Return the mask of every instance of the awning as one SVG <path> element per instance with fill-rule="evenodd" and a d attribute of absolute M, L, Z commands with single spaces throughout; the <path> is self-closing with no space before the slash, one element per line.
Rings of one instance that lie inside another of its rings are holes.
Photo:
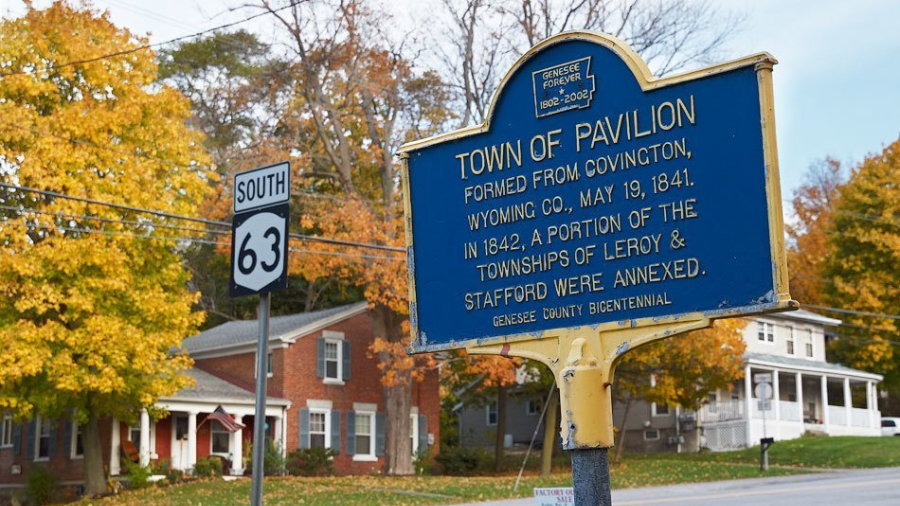
<path fill-rule="evenodd" d="M 233 433 L 245 428 L 245 425 L 237 422 L 219 405 L 215 410 L 206 417 L 197 427 L 198 431 L 202 425 L 208 421 L 216 421 L 228 432 Z"/>

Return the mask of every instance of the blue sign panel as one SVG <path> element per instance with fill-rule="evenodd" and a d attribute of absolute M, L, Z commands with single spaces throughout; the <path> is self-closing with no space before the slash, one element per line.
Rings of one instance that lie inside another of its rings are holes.
<path fill-rule="evenodd" d="M 755 62 L 775 62 L 767 54 L 681 78 L 652 81 L 642 63 L 625 50 L 592 37 L 569 36 L 541 47 L 512 70 L 498 92 L 486 126 L 405 145 L 411 240 L 409 253 L 414 351 L 461 347 L 466 341 L 500 337 L 518 339 L 534 338 L 552 329 L 700 313 L 710 316 L 758 312 L 776 307 L 786 293 L 775 273 L 784 246 L 769 221 L 769 212 L 781 210 L 769 195 L 778 178 L 769 173 L 764 146 L 771 111 L 761 108 L 761 84 Z"/>

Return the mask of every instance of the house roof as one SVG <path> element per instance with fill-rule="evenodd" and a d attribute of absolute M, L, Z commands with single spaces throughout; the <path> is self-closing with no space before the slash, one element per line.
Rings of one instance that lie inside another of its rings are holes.
<path fill-rule="evenodd" d="M 251 392 L 202 370 L 195 368 L 184 371 L 195 380 L 195 385 L 183 389 L 172 396 L 162 398 L 166 400 L 191 401 L 199 401 L 215 403 L 229 402 L 250 403 L 255 403 L 255 394 Z M 290 404 L 289 400 L 271 397 L 267 397 L 267 404 Z"/>
<path fill-rule="evenodd" d="M 297 338 L 361 313 L 367 309 L 367 302 L 361 302 L 356 304 L 348 305 L 317 311 L 274 317 L 270 318 L 270 342 L 275 341 L 292 342 Z M 257 342 L 259 330 L 258 319 L 228 322 L 205 331 L 197 335 L 184 340 L 183 347 L 191 356 L 200 353 L 253 345 Z"/>
<path fill-rule="evenodd" d="M 838 319 L 831 318 L 808 311 L 800 309 L 795 311 L 790 311 L 767 315 L 767 316 L 807 322 L 830 326 L 836 326 L 840 325 L 842 321 Z"/>
<path fill-rule="evenodd" d="M 827 373 L 827 371 L 844 375 L 863 377 L 880 380 L 884 378 L 877 374 L 847 367 L 841 364 L 791 357 L 753 352 L 746 352 L 744 355 L 745 359 L 752 364 L 783 366 L 794 369 L 805 370 L 813 370 Z"/>

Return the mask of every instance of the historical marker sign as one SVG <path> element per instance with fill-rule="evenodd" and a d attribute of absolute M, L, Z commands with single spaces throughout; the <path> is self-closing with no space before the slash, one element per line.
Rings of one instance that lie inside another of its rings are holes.
<path fill-rule="evenodd" d="M 654 79 L 638 56 L 618 41 L 601 35 L 574 33 L 553 37 L 535 47 L 510 70 L 494 98 L 487 124 L 405 145 L 401 150 L 406 160 L 411 305 L 415 352 L 461 347 L 470 341 L 503 338 L 510 341 L 540 338 L 555 329 L 616 322 L 633 326 L 700 315 L 711 318 L 776 310 L 788 305 L 771 93 L 772 56 L 764 53 L 672 78 Z"/>
<path fill-rule="evenodd" d="M 271 166 L 236 174 L 234 182 L 234 216 L 232 226 L 232 262 L 230 292 L 233 297 L 264 293 L 287 288 L 287 264 L 290 209 L 289 205 L 290 191 L 290 174 L 289 163 L 285 162 Z"/>

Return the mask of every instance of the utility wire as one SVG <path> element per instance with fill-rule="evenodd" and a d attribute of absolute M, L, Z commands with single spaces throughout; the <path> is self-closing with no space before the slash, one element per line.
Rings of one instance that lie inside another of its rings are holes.
<path fill-rule="evenodd" d="M 900 320 L 900 315 L 869 312 L 864 311 L 852 310 L 838 308 L 826 306 L 821 306 L 809 304 L 802 304 L 803 307 L 826 311 L 848 314 L 884 318 L 895 319 Z"/>
<path fill-rule="evenodd" d="M 202 36 L 219 30 L 236 26 L 260 17 L 276 13 L 286 9 L 294 7 L 304 0 L 298 0 L 286 5 L 275 9 L 267 10 L 239 20 L 221 25 L 205 30 L 167 40 L 162 42 L 146 44 L 123 50 L 105 54 L 90 58 L 62 63 L 57 65 L 49 65 L 39 69 L 29 70 L 22 70 L 0 73 L 0 78 L 18 75 L 22 75 L 37 74 L 72 66 L 95 62 L 111 58 L 132 54 L 143 50 L 155 48 L 174 43 Z"/>
<path fill-rule="evenodd" d="M 55 197 L 115 208 L 128 211 L 148 214 L 171 219 L 190 221 L 213 226 L 231 227 L 230 223 L 226 222 L 186 216 L 159 211 L 112 203 L 64 194 L 48 190 L 43 190 L 0 182 L 0 187 L 9 189 L 30 192 Z M 289 237 L 306 241 L 363 248 L 406 253 L 404 248 L 326 238 L 295 233 L 290 233 Z"/>

